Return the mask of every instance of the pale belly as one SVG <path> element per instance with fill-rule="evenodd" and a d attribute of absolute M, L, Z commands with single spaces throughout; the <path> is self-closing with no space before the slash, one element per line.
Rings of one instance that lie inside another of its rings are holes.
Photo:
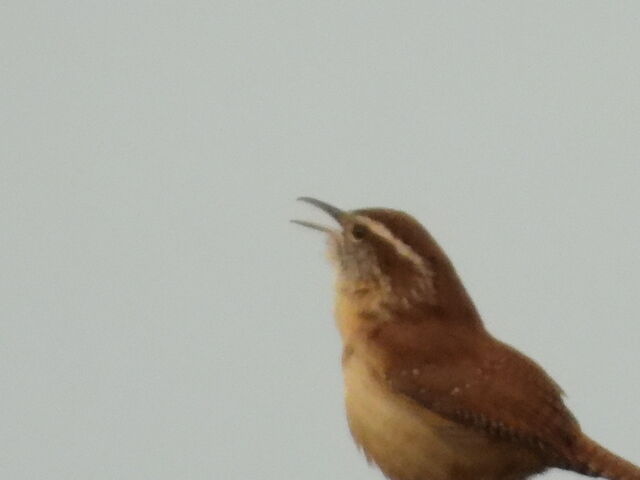
<path fill-rule="evenodd" d="M 350 428 L 356 442 L 362 447 L 368 459 L 376 464 L 392 480 L 519 480 L 541 470 L 539 460 L 527 451 L 508 443 L 494 441 L 477 432 L 449 421 L 431 412 L 407 398 L 392 393 L 376 375 L 363 357 L 356 352 L 345 361 L 344 369 L 346 408 Z"/>

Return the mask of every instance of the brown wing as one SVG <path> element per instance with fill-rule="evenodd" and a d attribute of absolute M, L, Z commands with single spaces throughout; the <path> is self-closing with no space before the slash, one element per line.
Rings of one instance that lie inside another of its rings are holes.
<path fill-rule="evenodd" d="M 569 457 L 571 449 L 580 433 L 579 426 L 562 401 L 562 391 L 536 363 L 507 345 L 497 341 L 484 332 L 448 328 L 444 325 L 409 324 L 385 323 L 370 339 L 382 352 L 385 359 L 385 375 L 391 388 L 444 417 L 473 428 L 481 429 L 491 435 L 522 442 L 544 451 L 560 459 Z"/>

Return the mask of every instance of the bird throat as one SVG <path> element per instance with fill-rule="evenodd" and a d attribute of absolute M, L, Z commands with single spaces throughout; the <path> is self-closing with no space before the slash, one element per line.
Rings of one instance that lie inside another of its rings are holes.
<path fill-rule="evenodd" d="M 344 282 L 339 279 L 336 286 L 335 315 L 338 329 L 345 343 L 357 330 L 363 327 L 368 327 L 375 323 L 390 321 L 392 317 L 389 307 L 389 300 L 387 291 L 374 282 Z"/>

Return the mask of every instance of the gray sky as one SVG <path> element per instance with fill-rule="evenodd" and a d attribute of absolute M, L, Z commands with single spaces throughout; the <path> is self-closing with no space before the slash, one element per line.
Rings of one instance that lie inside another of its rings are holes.
<path fill-rule="evenodd" d="M 404 209 L 421 219 L 450 254 L 492 332 L 537 359 L 568 392 L 568 402 L 589 434 L 620 454 L 640 463 L 639 361 L 640 205 L 640 3 L 631 1 L 465 2 L 278 1 L 268 2 L 4 1 L 0 7 L 0 320 L 0 477 L 7 479 L 154 479 L 366 480 L 383 478 L 367 466 L 350 440 L 343 414 L 338 339 L 332 320 L 332 277 L 320 236 L 288 224 L 290 218 L 322 219 L 321 214 L 293 199 L 309 194 L 345 208 L 384 206 Z M 545 479 L 573 479 L 571 474 L 552 472 Z"/>

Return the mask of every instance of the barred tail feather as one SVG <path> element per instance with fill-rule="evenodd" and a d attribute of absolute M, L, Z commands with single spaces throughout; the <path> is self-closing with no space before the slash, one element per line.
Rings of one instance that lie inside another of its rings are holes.
<path fill-rule="evenodd" d="M 612 480 L 640 480 L 640 467 L 639 467 L 607 450 L 594 441 L 584 435 L 579 442 L 576 449 L 577 452 L 574 470 L 583 474 L 596 477 L 601 477 Z"/>

